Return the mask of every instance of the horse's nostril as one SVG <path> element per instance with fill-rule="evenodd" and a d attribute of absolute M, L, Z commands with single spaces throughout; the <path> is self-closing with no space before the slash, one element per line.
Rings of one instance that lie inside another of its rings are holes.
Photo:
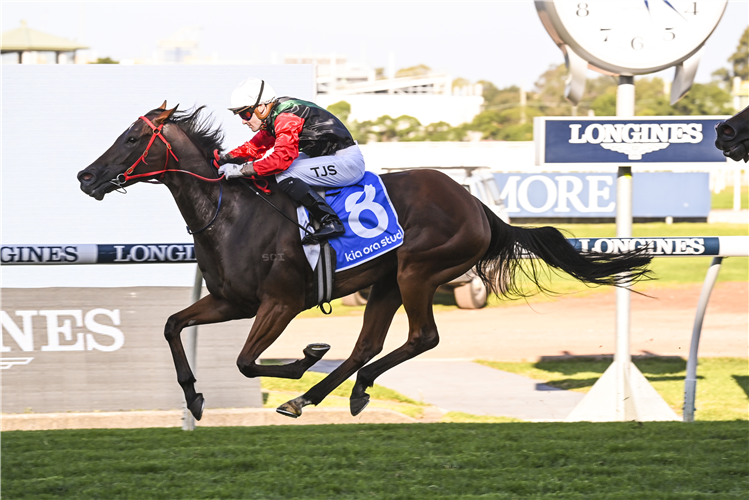
<path fill-rule="evenodd" d="M 80 174 L 78 178 L 80 182 L 90 182 L 94 177 L 94 175 L 90 173 L 86 172 L 81 174 Z"/>
<path fill-rule="evenodd" d="M 736 132 L 735 131 L 732 127 L 728 125 L 724 125 L 721 130 L 721 132 L 725 137 L 729 139 L 733 138 Z"/>

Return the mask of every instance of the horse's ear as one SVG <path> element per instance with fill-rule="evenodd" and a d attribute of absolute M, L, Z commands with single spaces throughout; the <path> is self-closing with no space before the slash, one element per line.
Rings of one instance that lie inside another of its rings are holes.
<path fill-rule="evenodd" d="M 160 113 L 153 121 L 153 122 L 157 127 L 163 123 L 171 117 L 172 115 L 177 109 L 179 105 L 178 105 L 173 108 L 169 110 L 165 110 Z"/>
<path fill-rule="evenodd" d="M 158 108 L 157 109 L 165 110 L 166 109 L 167 101 L 165 100 L 162 105 Z"/>

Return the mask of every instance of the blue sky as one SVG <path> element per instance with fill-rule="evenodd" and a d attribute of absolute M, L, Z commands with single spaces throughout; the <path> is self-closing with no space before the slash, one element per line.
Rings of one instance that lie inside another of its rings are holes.
<path fill-rule="evenodd" d="M 2 32 L 15 28 L 25 19 L 32 28 L 86 43 L 101 57 L 120 59 L 151 58 L 159 41 L 186 27 L 197 27 L 200 52 L 207 57 L 214 55 L 223 60 L 244 60 L 265 65 L 288 54 L 343 54 L 352 62 L 365 62 L 375 67 L 387 67 L 390 54 L 394 55 L 396 68 L 425 64 L 437 70 L 474 81 L 485 78 L 500 87 L 516 84 L 531 88 L 537 77 L 551 65 L 563 62 L 562 55 L 541 25 L 532 0 L 480 2 L 353 1 L 337 2 L 105 2 L 43 2 L 2 0 Z M 732 0 L 720 24 L 708 43 L 695 81 L 707 82 L 715 69 L 727 66 L 726 60 L 735 50 L 739 38 L 749 22 L 749 0 Z M 673 70 L 667 70 L 662 76 L 670 80 Z"/>

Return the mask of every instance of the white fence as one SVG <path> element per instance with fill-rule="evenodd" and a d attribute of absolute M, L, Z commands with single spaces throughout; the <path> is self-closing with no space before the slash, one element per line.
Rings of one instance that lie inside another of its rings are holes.
<path fill-rule="evenodd" d="M 684 257 L 707 256 L 714 257 L 705 280 L 696 313 L 685 382 L 684 412 L 683 419 L 687 423 L 694 420 L 696 384 L 697 353 L 704 315 L 724 257 L 749 256 L 749 236 L 724 237 L 580 238 L 567 240 L 579 251 L 595 251 L 614 254 L 647 246 L 647 253 L 656 257 Z M 83 245 L 1 245 L 0 250 L 0 261 L 7 266 L 89 264 L 154 264 L 195 262 L 194 247 L 192 243 L 164 244 L 145 244 Z M 197 331 L 193 329 L 186 337 L 191 365 L 194 366 Z M 198 269 L 194 285 L 193 302 L 199 299 L 203 277 Z M 184 428 L 191 429 L 195 424 L 186 412 Z"/>

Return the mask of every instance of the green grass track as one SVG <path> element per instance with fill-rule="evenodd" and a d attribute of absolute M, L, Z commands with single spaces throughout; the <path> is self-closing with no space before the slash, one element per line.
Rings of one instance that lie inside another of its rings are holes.
<path fill-rule="evenodd" d="M 238 428 L 198 428 L 195 432 L 167 429 L 6 432 L 2 434 L 2 497 L 6 499 L 280 499 L 334 499 L 367 498 L 392 499 L 451 498 L 511 499 L 524 498 L 655 499 L 746 498 L 749 463 L 749 424 L 745 421 L 720 422 L 592 423 L 536 423 L 285 426 Z"/>

